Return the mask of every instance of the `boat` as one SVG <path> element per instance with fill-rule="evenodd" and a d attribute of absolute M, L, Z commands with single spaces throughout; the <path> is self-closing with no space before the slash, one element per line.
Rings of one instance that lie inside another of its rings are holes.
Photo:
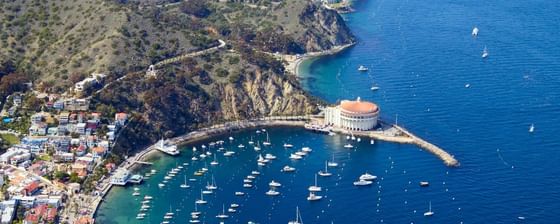
<path fill-rule="evenodd" d="M 325 169 L 324 171 L 322 170 L 318 172 L 319 175 L 323 177 L 327 177 L 332 176 L 332 173 L 328 172 L 328 163 L 329 162 L 325 161 Z"/>
<path fill-rule="evenodd" d="M 141 206 L 141 209 L 148 209 L 152 206 L 148 205 L 145 204 Z"/>
<path fill-rule="evenodd" d="M 314 185 L 311 186 L 307 189 L 311 192 L 320 192 L 322 190 L 320 186 L 317 185 L 317 174 L 315 174 L 315 180 Z"/>
<path fill-rule="evenodd" d="M 336 163 L 334 159 L 334 155 L 333 153 L 332 160 L 327 163 L 327 166 L 330 167 L 338 167 L 338 163 Z"/>
<path fill-rule="evenodd" d="M 213 191 L 209 190 L 204 190 L 201 192 L 205 195 L 213 194 Z"/>
<path fill-rule="evenodd" d="M 285 148 L 291 148 L 294 146 L 292 144 L 284 143 L 283 146 Z"/>
<path fill-rule="evenodd" d="M 138 192 L 134 192 L 133 191 L 132 196 L 138 196 L 141 194 Z"/>
<path fill-rule="evenodd" d="M 243 182 L 246 183 L 251 183 L 254 182 L 250 179 L 244 179 Z"/>
<path fill-rule="evenodd" d="M 229 206 L 232 208 L 238 208 L 239 206 L 239 204 L 234 204 L 236 203 L 232 204 Z"/>
<path fill-rule="evenodd" d="M 269 184 L 270 187 L 281 187 L 282 186 L 281 183 L 277 182 L 276 183 L 273 179 Z"/>
<path fill-rule="evenodd" d="M 302 151 L 307 153 L 312 152 L 312 149 L 309 147 L 302 147 L 301 151 L 302 149 Z"/>
<path fill-rule="evenodd" d="M 299 208 L 296 205 L 296 219 L 293 221 L 289 221 L 288 224 L 303 224 L 302 218 L 300 214 Z"/>
<path fill-rule="evenodd" d="M 266 166 L 266 164 L 262 162 L 258 162 L 257 165 L 260 166 Z"/>
<path fill-rule="evenodd" d="M 277 157 L 271 154 L 266 154 L 265 157 L 265 159 L 272 160 L 276 159 Z"/>
<path fill-rule="evenodd" d="M 360 65 L 358 69 L 358 71 L 363 71 L 361 72 L 365 71 L 368 71 L 369 69 L 363 65 Z"/>
<path fill-rule="evenodd" d="M 353 148 L 353 145 L 352 145 L 348 143 L 349 144 L 345 144 L 344 147 L 345 148 L 349 148 L 347 149 Z"/>
<path fill-rule="evenodd" d="M 482 58 L 487 58 L 489 55 L 488 51 L 485 45 L 482 55 Z"/>
<path fill-rule="evenodd" d="M 308 201 L 316 201 L 322 199 L 322 196 L 315 195 L 315 193 L 314 192 L 310 192 L 308 197 L 307 198 Z"/>
<path fill-rule="evenodd" d="M 256 177 L 252 175 L 249 175 L 245 178 L 252 180 L 256 178 Z"/>
<path fill-rule="evenodd" d="M 290 158 L 289 156 L 290 159 L 298 160 L 302 159 L 302 156 L 300 156 L 296 154 L 290 154 Z"/>
<path fill-rule="evenodd" d="M 266 195 L 271 196 L 277 196 L 281 193 L 272 189 L 271 189 L 265 193 Z"/>
<path fill-rule="evenodd" d="M 162 138 L 156 145 L 156 149 L 160 151 L 170 155 L 175 156 L 179 154 L 179 152 L 177 149 L 177 145 L 173 144 L 172 144 L 168 141 L 166 141 Z"/>
<path fill-rule="evenodd" d="M 296 170 L 296 169 L 287 165 L 283 167 L 281 171 L 284 172 L 292 172 Z"/>
<path fill-rule="evenodd" d="M 228 212 L 230 213 L 234 213 L 237 211 L 233 208 L 228 208 Z"/>
<path fill-rule="evenodd" d="M 223 205 L 223 209 L 222 213 L 216 216 L 216 218 L 222 219 L 226 219 L 230 217 L 225 213 L 225 205 Z"/>
<path fill-rule="evenodd" d="M 229 157 L 235 154 L 235 152 L 233 151 L 227 151 L 223 154 L 225 157 Z"/>
<path fill-rule="evenodd" d="M 189 181 L 192 182 L 196 182 L 198 180 L 194 178 L 190 178 Z"/>
<path fill-rule="evenodd" d="M 144 196 L 144 200 L 151 200 L 154 198 L 152 196 L 146 195 Z"/>
<path fill-rule="evenodd" d="M 531 124 L 529 128 L 529 133 L 530 133 L 534 132 L 534 127 L 535 129 L 534 124 Z"/>
<path fill-rule="evenodd" d="M 267 133 L 266 141 L 263 142 L 263 145 L 268 146 L 272 145 L 271 144 L 269 137 L 268 132 Z"/>
<path fill-rule="evenodd" d="M 370 90 L 375 91 L 379 90 L 380 88 L 379 87 L 374 85 L 374 86 L 371 87 Z"/>
<path fill-rule="evenodd" d="M 260 175 L 260 172 L 256 171 L 252 171 L 251 174 L 254 175 Z"/>
<path fill-rule="evenodd" d="M 184 179 L 184 183 L 179 186 L 182 188 L 189 188 L 190 187 L 187 183 L 187 178 L 185 174 Z"/>
<path fill-rule="evenodd" d="M 199 210 L 198 212 L 197 205 L 195 202 L 195 209 L 192 213 L 191 211 L 191 216 L 197 216 L 201 214 L 201 213 Z"/>
<path fill-rule="evenodd" d="M 216 190 L 217 188 L 214 177 L 212 174 L 212 182 L 211 184 L 206 186 L 206 189 L 211 190 Z"/>
<path fill-rule="evenodd" d="M 159 183 L 158 186 L 159 187 L 161 188 L 165 186 L 165 184 L 163 183 Z"/>
<path fill-rule="evenodd" d="M 228 139 L 231 141 L 235 140 L 234 139 L 234 138 L 230 136 Z"/>
<path fill-rule="evenodd" d="M 200 199 L 196 200 L 195 203 L 198 204 L 207 204 L 207 200 L 206 202 L 203 197 L 203 193 L 201 189 Z"/>
<path fill-rule="evenodd" d="M 256 130 L 255 132 L 256 134 L 260 134 L 262 132 L 260 130 Z"/>
<path fill-rule="evenodd" d="M 201 154 L 198 156 L 202 159 L 206 158 L 208 156 L 204 154 Z"/>
<path fill-rule="evenodd" d="M 192 161 L 197 161 L 198 159 L 198 158 L 194 156 L 190 159 L 192 159 Z"/>
<path fill-rule="evenodd" d="M 252 185 L 247 183 L 242 185 L 244 186 L 242 187 L 247 188 L 251 188 L 252 186 Z"/>
<path fill-rule="evenodd" d="M 144 218 L 144 216 L 137 216 L 136 219 L 141 220 L 145 219 Z"/>
<path fill-rule="evenodd" d="M 175 214 L 172 212 L 172 208 L 170 204 L 170 211 L 165 214 L 167 216 L 172 216 Z"/>
<path fill-rule="evenodd" d="M 253 145 L 254 143 L 252 136 L 251 135 L 250 140 L 248 143 L 249 145 Z"/>
<path fill-rule="evenodd" d="M 429 182 L 427 181 L 420 181 L 419 184 L 421 187 L 425 187 L 429 186 Z"/>
<path fill-rule="evenodd" d="M 200 223 L 200 220 L 196 219 L 193 219 L 189 220 L 189 223 Z"/>
<path fill-rule="evenodd" d="M 353 185 L 356 186 L 367 186 L 372 184 L 374 182 L 365 180 L 359 179 L 361 180 L 353 182 Z"/>
<path fill-rule="evenodd" d="M 203 144 L 201 147 L 202 149 L 206 149 L 207 148 L 206 145 Z"/>
<path fill-rule="evenodd" d="M 331 136 L 335 136 L 337 134 L 333 132 L 329 132 L 328 135 Z"/>
<path fill-rule="evenodd" d="M 376 177 L 378 176 L 372 175 L 370 174 L 366 172 L 367 173 L 362 174 L 359 178 L 361 180 L 372 181 L 378 178 Z"/>
<path fill-rule="evenodd" d="M 476 27 L 474 27 L 471 34 L 473 37 L 477 37 L 478 35 L 479 29 Z"/>
<path fill-rule="evenodd" d="M 361 142 L 361 138 L 357 138 L 356 142 L 357 140 L 357 142 Z"/>
<path fill-rule="evenodd" d="M 257 140 L 257 144 L 253 147 L 255 151 L 260 151 L 261 149 L 260 144 Z"/>
<path fill-rule="evenodd" d="M 214 165 L 213 166 L 220 164 L 219 163 L 216 159 L 216 154 L 214 154 L 214 159 L 211 163 L 210 161 L 210 165 Z"/>
<path fill-rule="evenodd" d="M 431 208 L 431 200 L 429 203 L 429 210 L 423 214 L 425 215 L 423 216 L 433 216 L 434 214 L 434 213 Z"/>
<path fill-rule="evenodd" d="M 237 196 L 243 196 L 246 194 L 243 192 L 235 192 L 234 195 Z"/>
<path fill-rule="evenodd" d="M 238 148 L 244 148 L 246 147 L 242 144 L 240 144 L 239 143 Z"/>
<path fill-rule="evenodd" d="M 371 145 L 375 144 L 375 140 L 373 139 L 371 139 L 370 142 Z"/>
<path fill-rule="evenodd" d="M 262 154 L 259 154 L 259 157 L 257 161 L 259 163 L 265 163 L 269 162 L 269 160 L 262 157 Z"/>
<path fill-rule="evenodd" d="M 307 154 L 307 153 L 303 151 L 302 151 L 295 152 L 296 155 L 301 156 L 306 156 Z"/>

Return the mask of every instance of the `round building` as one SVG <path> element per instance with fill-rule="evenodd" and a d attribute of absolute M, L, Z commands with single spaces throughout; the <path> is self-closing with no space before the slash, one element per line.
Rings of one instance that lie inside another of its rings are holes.
<path fill-rule="evenodd" d="M 360 131 L 371 130 L 377 126 L 380 110 L 378 106 L 372 102 L 362 101 L 358 98 L 357 100 L 353 101 L 347 100 L 343 100 L 338 106 L 334 107 L 330 107 L 325 109 L 325 122 L 330 125 L 337 127 L 355 131 Z"/>

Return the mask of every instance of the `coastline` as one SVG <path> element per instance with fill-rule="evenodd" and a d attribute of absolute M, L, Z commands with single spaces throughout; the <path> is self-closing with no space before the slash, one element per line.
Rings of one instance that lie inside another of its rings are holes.
<path fill-rule="evenodd" d="M 299 71 L 299 67 L 304 61 L 313 59 L 318 57 L 337 54 L 355 45 L 356 41 L 348 44 L 335 46 L 331 49 L 323 51 L 315 52 L 309 52 L 302 55 L 289 55 L 277 54 L 276 56 L 281 60 L 285 61 L 286 71 L 297 76 L 300 76 Z"/>

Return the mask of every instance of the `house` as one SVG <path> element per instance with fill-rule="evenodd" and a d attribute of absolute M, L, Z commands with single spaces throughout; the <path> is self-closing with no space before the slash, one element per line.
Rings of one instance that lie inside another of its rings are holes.
<path fill-rule="evenodd" d="M 9 148 L 6 152 L 1 155 L 0 156 L 0 163 L 4 164 L 8 164 L 17 165 L 17 163 L 25 161 L 27 159 L 28 161 L 31 157 L 31 154 L 29 150 L 24 149 L 15 147 L 11 147 L 13 148 Z"/>
<path fill-rule="evenodd" d="M 87 147 L 91 147 L 90 148 L 95 146 L 97 142 L 97 136 L 93 135 L 89 135 L 91 136 L 87 136 L 86 141 L 86 142 Z"/>
<path fill-rule="evenodd" d="M 64 137 L 65 138 L 61 138 L 57 140 L 56 141 L 56 151 L 59 152 L 68 152 L 70 148 L 71 140 L 70 138 Z"/>
<path fill-rule="evenodd" d="M 62 124 L 58 126 L 57 129 L 57 134 L 58 136 L 62 136 L 66 135 L 68 128 L 67 130 L 67 125 L 62 125 Z"/>
<path fill-rule="evenodd" d="M 126 113 L 120 112 L 122 113 L 116 113 L 115 116 L 115 124 L 119 125 L 120 126 L 124 126 L 126 123 L 128 118 L 128 114 Z"/>
<path fill-rule="evenodd" d="M 101 158 L 105 156 L 106 152 L 107 152 L 105 148 L 101 147 L 93 147 L 92 150 L 92 154 L 94 159 Z"/>
<path fill-rule="evenodd" d="M 42 204 L 36 206 L 27 212 L 23 223 L 26 224 L 51 223 L 55 223 L 57 216 L 57 208 L 48 206 L 47 204 Z"/>
<path fill-rule="evenodd" d="M 110 141 L 114 141 L 115 139 L 115 133 L 111 131 L 112 132 L 108 132 L 106 135 L 108 140 Z"/>
<path fill-rule="evenodd" d="M 23 98 L 21 94 L 17 94 L 17 93 L 13 95 L 13 105 L 17 107 L 21 106 L 22 102 L 22 98 Z"/>
<path fill-rule="evenodd" d="M 67 112 L 61 112 L 57 117 L 59 121 L 59 124 L 68 124 L 70 116 L 71 115 Z"/>
<path fill-rule="evenodd" d="M 61 152 L 57 152 L 53 157 L 55 161 L 62 162 L 72 162 L 74 159 L 74 154 L 72 153 L 67 152 L 63 153 Z"/>
<path fill-rule="evenodd" d="M 86 146 L 84 145 L 80 145 L 74 149 L 74 154 L 75 152 L 76 156 L 83 156 L 85 155 L 87 150 L 86 151 Z"/>
<path fill-rule="evenodd" d="M 3 224 L 8 224 L 12 223 L 15 216 L 16 209 L 17 205 L 17 201 L 12 199 L 12 200 L 0 202 L 0 208 L 1 214 L 0 223 Z"/>
<path fill-rule="evenodd" d="M 34 163 L 27 169 L 30 172 L 35 174 L 39 176 L 44 176 L 48 171 L 48 167 L 46 163 L 47 162 L 42 161 L 38 161 Z"/>
<path fill-rule="evenodd" d="M 53 108 L 59 110 L 63 110 L 64 108 L 64 101 L 62 100 L 58 100 L 53 103 Z"/>
<path fill-rule="evenodd" d="M 46 117 L 46 113 L 42 112 L 38 112 L 40 113 L 33 114 L 31 117 L 31 120 L 32 124 L 42 123 Z"/>
<path fill-rule="evenodd" d="M 73 173 L 77 173 L 79 177 L 85 177 L 87 174 L 87 165 L 81 163 L 75 162 L 71 167 L 71 172 Z"/>
<path fill-rule="evenodd" d="M 87 99 L 78 99 L 73 98 L 69 99 L 66 99 L 64 102 L 64 107 L 66 110 L 73 111 L 84 111 L 88 110 L 89 106 L 89 100 Z"/>
<path fill-rule="evenodd" d="M 46 135 L 47 131 L 47 125 L 44 123 L 33 123 L 29 129 L 29 134 L 33 136 L 42 136 Z"/>
<path fill-rule="evenodd" d="M 75 164 L 80 164 L 84 165 L 87 171 L 92 171 L 94 167 L 94 161 L 93 157 L 89 156 L 83 156 L 81 157 L 77 157 L 76 160 Z"/>
<path fill-rule="evenodd" d="M 85 134 L 86 130 L 86 123 L 78 123 L 76 126 L 75 133 L 77 133 L 83 135 Z"/>
<path fill-rule="evenodd" d="M 22 191 L 21 194 L 21 195 L 30 196 L 34 194 L 39 191 L 40 188 L 39 183 L 38 181 L 32 181 L 26 185 L 25 186 Z"/>
<path fill-rule="evenodd" d="M 101 147 L 102 147 L 107 151 L 109 151 L 110 147 L 109 142 L 107 140 L 103 140 L 103 141 L 98 142 L 98 146 Z"/>
<path fill-rule="evenodd" d="M 51 127 L 47 128 L 47 135 L 50 136 L 56 136 L 58 133 L 58 128 L 56 127 Z"/>

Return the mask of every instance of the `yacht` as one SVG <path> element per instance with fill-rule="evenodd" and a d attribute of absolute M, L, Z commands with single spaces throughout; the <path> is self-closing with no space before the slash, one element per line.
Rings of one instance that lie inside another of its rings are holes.
<path fill-rule="evenodd" d="M 371 139 L 370 142 L 371 145 L 375 144 L 375 140 L 373 139 Z"/>
<path fill-rule="evenodd" d="M 262 157 L 262 154 L 259 154 L 259 157 L 257 161 L 259 163 L 265 163 L 269 162 L 269 160 Z"/>
<path fill-rule="evenodd" d="M 144 200 L 151 200 L 154 198 L 152 196 L 146 195 L 144 196 Z"/>
<path fill-rule="evenodd" d="M 358 69 L 358 71 L 363 71 L 361 72 L 365 71 L 368 71 L 369 69 L 363 65 L 360 65 Z"/>
<path fill-rule="evenodd" d="M 227 151 L 223 154 L 225 157 L 229 157 L 235 154 L 235 152 L 233 151 Z"/>
<path fill-rule="evenodd" d="M 285 148 L 291 148 L 294 146 L 292 144 L 284 143 L 283 146 Z"/>
<path fill-rule="evenodd" d="M 243 196 L 246 194 L 243 192 L 235 192 L 234 195 L 237 196 Z"/>
<path fill-rule="evenodd" d="M 312 152 L 312 149 L 309 147 L 302 147 L 301 151 L 302 149 L 302 151 L 307 153 Z"/>
<path fill-rule="evenodd" d="M 534 132 L 535 126 L 534 128 L 534 124 L 531 124 L 529 128 L 529 133 L 530 133 Z"/>
<path fill-rule="evenodd" d="M 159 182 L 158 187 L 163 188 L 165 185 L 166 184 L 160 183 Z"/>
<path fill-rule="evenodd" d="M 358 186 L 367 186 L 372 184 L 374 182 L 365 180 L 359 179 L 361 180 L 353 182 L 353 185 Z"/>
<path fill-rule="evenodd" d="M 488 51 L 486 47 L 485 45 L 485 47 L 482 54 L 482 58 L 487 58 L 489 55 Z"/>
<path fill-rule="evenodd" d="M 308 190 L 311 192 L 320 192 L 322 190 L 320 186 L 317 185 L 317 174 L 315 174 L 315 181 L 314 185 L 309 187 Z"/>
<path fill-rule="evenodd" d="M 276 183 L 273 179 L 269 184 L 270 187 L 281 187 L 282 186 L 281 183 L 277 182 Z"/>
<path fill-rule="evenodd" d="M 132 196 L 139 196 L 140 194 L 140 193 L 136 191 L 132 193 Z"/>
<path fill-rule="evenodd" d="M 303 151 L 299 151 L 294 153 L 297 155 L 302 156 L 306 156 L 307 154 L 307 153 Z"/>
<path fill-rule="evenodd" d="M 201 192 L 205 195 L 208 195 L 213 194 L 213 191 L 211 190 L 204 190 Z"/>
<path fill-rule="evenodd" d="M 303 223 L 299 210 L 299 209 L 296 205 L 296 220 L 293 221 L 289 221 L 288 224 L 303 224 Z"/>
<path fill-rule="evenodd" d="M 334 155 L 333 153 L 332 160 L 327 163 L 328 167 L 338 167 L 338 163 L 336 163 L 334 159 Z"/>
<path fill-rule="evenodd" d="M 169 143 L 171 142 L 166 141 L 162 138 L 156 145 L 156 149 L 170 155 L 174 156 L 179 154 L 179 152 L 177 149 L 177 145 L 173 144 Z"/>
<path fill-rule="evenodd" d="M 434 213 L 431 208 L 431 200 L 429 203 L 429 210 L 423 214 L 425 215 L 423 216 L 430 216 L 434 215 Z"/>
<path fill-rule="evenodd" d="M 291 154 L 289 158 L 291 159 L 298 160 L 302 159 L 302 156 L 295 154 Z"/>
<path fill-rule="evenodd" d="M 234 139 L 231 135 L 228 139 L 231 141 L 235 140 Z"/>
<path fill-rule="evenodd" d="M 371 87 L 370 90 L 375 91 L 379 90 L 380 88 L 379 87 L 374 85 L 374 86 Z"/>
<path fill-rule="evenodd" d="M 314 192 L 310 192 L 308 197 L 307 198 L 308 201 L 316 201 L 322 199 L 322 196 L 315 195 L 315 193 Z"/>
<path fill-rule="evenodd" d="M 276 159 L 276 156 L 275 156 L 271 154 L 266 154 L 265 157 L 265 159 L 272 160 Z"/>
<path fill-rule="evenodd" d="M 233 208 L 228 208 L 228 212 L 230 213 L 234 213 L 237 211 Z"/>
<path fill-rule="evenodd" d="M 474 27 L 471 34 L 473 37 L 477 37 L 478 35 L 479 29 L 476 27 Z"/>
<path fill-rule="evenodd" d="M 345 144 L 344 147 L 345 148 L 349 148 L 347 149 L 353 148 L 353 145 L 348 143 L 349 144 Z"/>
<path fill-rule="evenodd" d="M 419 182 L 419 184 L 421 187 L 425 187 L 429 186 L 429 182 L 427 181 L 423 181 Z"/>
<path fill-rule="evenodd" d="M 203 197 L 203 193 L 201 189 L 200 199 L 196 200 L 195 203 L 198 204 L 207 204 L 207 200 L 206 202 Z"/>
<path fill-rule="evenodd" d="M 277 196 L 281 193 L 272 189 L 271 189 L 265 193 L 266 195 L 271 196 Z"/>
<path fill-rule="evenodd" d="M 296 170 L 295 168 L 291 167 L 286 165 L 286 166 L 283 167 L 281 171 L 286 172 L 292 172 Z"/>
<path fill-rule="evenodd" d="M 225 213 L 225 205 L 223 205 L 223 209 L 222 213 L 216 216 L 216 218 L 222 219 L 226 219 L 230 217 Z"/>
<path fill-rule="evenodd" d="M 244 178 L 243 183 L 249 183 L 249 184 L 253 182 L 251 179 L 245 179 Z"/>
<path fill-rule="evenodd" d="M 242 144 L 240 144 L 239 143 L 238 148 L 244 148 L 246 147 Z"/>
<path fill-rule="evenodd" d="M 231 204 L 230 207 L 233 208 L 238 208 L 239 206 L 239 204 Z"/>
<path fill-rule="evenodd" d="M 260 175 L 260 172 L 256 171 L 252 171 L 251 174 L 254 175 Z"/>
<path fill-rule="evenodd" d="M 179 186 L 182 188 L 189 188 L 190 187 L 187 183 L 187 178 L 185 174 L 184 179 L 184 183 Z"/>
<path fill-rule="evenodd" d="M 268 146 L 272 145 L 271 144 L 268 133 L 267 131 L 267 136 L 266 141 L 263 142 L 263 145 Z"/>
<path fill-rule="evenodd" d="M 328 163 L 329 162 L 325 161 L 325 169 L 324 171 L 322 170 L 318 172 L 319 175 L 323 177 L 327 177 L 332 176 L 332 173 L 328 172 Z"/>
<path fill-rule="evenodd" d="M 253 186 L 250 184 L 246 183 L 242 185 L 244 186 L 242 187 L 246 188 L 250 188 Z"/>
<path fill-rule="evenodd" d="M 256 178 L 256 177 L 252 175 L 249 175 L 245 178 L 252 180 Z"/>
<path fill-rule="evenodd" d="M 328 135 L 331 136 L 335 136 L 337 134 L 333 132 L 329 132 Z"/>
<path fill-rule="evenodd" d="M 191 161 L 197 161 L 199 159 L 195 156 L 194 155 L 191 159 L 193 160 Z"/>
<path fill-rule="evenodd" d="M 359 178 L 361 180 L 369 181 L 373 181 L 373 180 L 377 179 L 377 176 L 373 175 L 370 174 L 366 172 L 366 173 L 361 175 Z"/>
<path fill-rule="evenodd" d="M 193 219 L 189 220 L 189 223 L 200 223 L 200 220 L 196 219 Z"/>

